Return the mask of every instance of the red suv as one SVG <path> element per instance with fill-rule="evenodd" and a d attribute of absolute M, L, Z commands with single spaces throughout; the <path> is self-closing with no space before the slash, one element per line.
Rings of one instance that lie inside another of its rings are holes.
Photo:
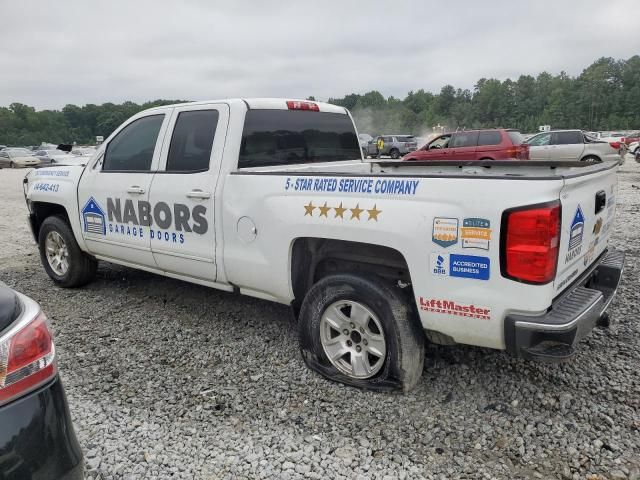
<path fill-rule="evenodd" d="M 508 129 L 491 129 L 489 130 L 474 130 L 462 131 L 440 135 L 421 148 L 404 156 L 402 160 L 505 160 L 510 159 L 529 160 L 529 146 L 524 143 L 524 138 L 519 131 Z"/>

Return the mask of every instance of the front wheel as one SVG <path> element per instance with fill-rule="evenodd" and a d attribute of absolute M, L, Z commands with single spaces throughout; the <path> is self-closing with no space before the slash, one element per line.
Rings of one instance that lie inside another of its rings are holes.
<path fill-rule="evenodd" d="M 61 287 L 70 288 L 82 286 L 89 282 L 94 278 L 97 267 L 97 261 L 83 252 L 80 248 L 69 225 L 62 217 L 53 216 L 45 219 L 40 228 L 38 238 L 41 261 L 47 273 L 52 280 Z"/>
<path fill-rule="evenodd" d="M 15 166 L 14 162 L 11 161 L 9 165 L 9 167 L 13 169 L 16 168 L 16 164 Z"/>
<path fill-rule="evenodd" d="M 396 159 L 400 158 L 400 154 L 399 150 L 395 149 L 393 149 L 390 151 L 390 155 L 392 159 Z"/>
<path fill-rule="evenodd" d="M 299 322 L 300 347 L 305 361 L 309 367 L 331 380 L 363 388 L 375 390 L 392 390 L 401 389 L 406 392 L 412 389 L 419 381 L 422 373 L 424 360 L 424 336 L 412 309 L 399 290 L 377 279 L 348 274 L 328 276 L 315 284 L 306 295 L 301 308 Z"/>

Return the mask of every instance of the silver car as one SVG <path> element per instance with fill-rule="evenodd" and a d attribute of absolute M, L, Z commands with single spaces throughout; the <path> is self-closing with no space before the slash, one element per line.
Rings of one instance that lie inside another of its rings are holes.
<path fill-rule="evenodd" d="M 377 156 L 377 143 L 378 139 L 382 138 L 384 142 L 384 147 L 380 153 L 380 155 L 390 156 L 394 159 L 397 159 L 406 154 L 415 151 L 417 148 L 417 141 L 415 137 L 411 135 L 386 135 L 376 137 L 369 141 L 365 149 L 363 148 L 364 157 L 369 156 L 373 158 Z"/>
<path fill-rule="evenodd" d="M 589 136 L 580 130 L 558 130 L 540 133 L 528 139 L 526 143 L 529 145 L 529 156 L 531 160 L 585 161 L 622 160 L 618 149 L 608 142 L 599 140 Z"/>
<path fill-rule="evenodd" d="M 0 151 L 0 168 L 10 167 L 11 168 L 17 168 L 36 167 L 40 166 L 40 161 L 37 157 L 33 156 L 31 151 L 25 148 L 6 148 Z"/>

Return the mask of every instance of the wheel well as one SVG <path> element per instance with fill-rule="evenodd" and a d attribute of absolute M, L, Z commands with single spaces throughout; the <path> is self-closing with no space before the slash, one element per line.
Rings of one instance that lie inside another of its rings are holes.
<path fill-rule="evenodd" d="M 293 243 L 291 257 L 291 280 L 295 299 L 293 303 L 296 314 L 307 292 L 318 280 L 335 273 L 358 273 L 378 276 L 393 284 L 397 284 L 403 287 L 410 287 L 411 283 L 408 265 L 402 254 L 398 251 L 389 247 L 358 242 L 317 238 L 299 238 Z"/>
<path fill-rule="evenodd" d="M 65 208 L 61 205 L 43 202 L 33 202 L 31 205 L 31 220 L 33 228 L 33 231 L 36 242 L 38 241 L 38 236 L 40 228 L 45 219 L 51 216 L 61 216 L 66 222 L 70 224 L 68 214 Z"/>

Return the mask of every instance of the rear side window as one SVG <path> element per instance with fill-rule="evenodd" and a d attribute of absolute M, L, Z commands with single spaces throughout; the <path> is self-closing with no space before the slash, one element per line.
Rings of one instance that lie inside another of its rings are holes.
<path fill-rule="evenodd" d="M 354 127 L 348 115 L 335 113 L 292 110 L 249 110 L 246 115 L 239 158 L 239 168 L 245 168 L 361 159 L 361 151 Z"/>
<path fill-rule="evenodd" d="M 552 136 L 552 144 L 557 145 L 582 144 L 583 140 L 582 133 L 578 131 L 568 131 L 566 132 L 555 132 Z"/>
<path fill-rule="evenodd" d="M 478 141 L 478 146 L 486 146 L 499 145 L 502 141 L 502 137 L 500 131 L 480 131 Z"/>
<path fill-rule="evenodd" d="M 477 145 L 478 137 L 478 131 L 474 132 L 458 132 L 453 134 L 451 143 L 450 148 L 473 147 Z"/>
<path fill-rule="evenodd" d="M 507 133 L 513 145 L 520 145 L 525 142 L 524 136 L 518 131 L 508 131 Z"/>
<path fill-rule="evenodd" d="M 406 143 L 415 142 L 415 137 L 411 136 L 405 136 L 401 137 L 396 137 L 397 141 L 399 142 Z"/>
<path fill-rule="evenodd" d="M 156 142 L 165 115 L 154 115 L 141 118 L 133 122 L 120 131 L 107 147 L 104 158 L 103 171 L 146 171 L 150 170 Z"/>
<path fill-rule="evenodd" d="M 179 113 L 174 129 L 167 159 L 166 171 L 192 172 L 208 170 L 210 157 L 219 115 L 218 110 L 203 110 L 201 111 L 192 111 Z"/>

